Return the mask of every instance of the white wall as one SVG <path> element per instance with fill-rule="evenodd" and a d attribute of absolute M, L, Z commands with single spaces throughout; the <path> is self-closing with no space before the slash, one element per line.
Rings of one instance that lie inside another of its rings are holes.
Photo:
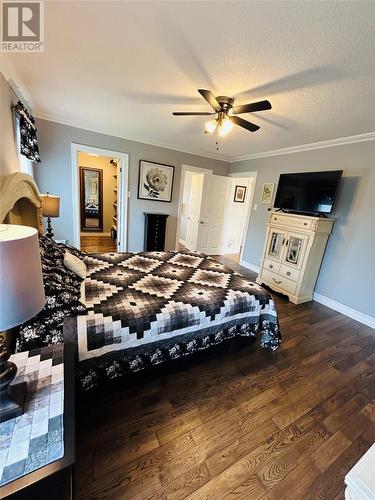
<path fill-rule="evenodd" d="M 19 171 L 19 160 L 15 136 L 13 113 L 11 108 L 12 104 L 17 102 L 17 97 L 4 77 L 2 73 L 0 73 L 0 182 L 6 176 L 14 172 Z"/>

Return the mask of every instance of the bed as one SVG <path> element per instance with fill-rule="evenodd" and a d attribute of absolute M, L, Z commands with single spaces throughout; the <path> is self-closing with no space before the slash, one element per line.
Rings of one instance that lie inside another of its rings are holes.
<path fill-rule="evenodd" d="M 21 326 L 17 342 L 17 350 L 28 350 L 64 341 L 64 321 L 69 318 L 69 341 L 75 343 L 77 352 L 76 377 L 82 391 L 90 391 L 109 383 L 130 378 L 135 374 L 151 372 L 157 367 L 185 364 L 187 360 L 196 359 L 197 354 L 229 350 L 233 342 L 251 343 L 258 339 L 261 347 L 270 350 L 276 350 L 281 342 L 277 315 L 272 297 L 268 291 L 206 255 L 188 251 L 176 252 L 112 253 L 87 255 L 68 245 L 59 244 L 40 234 L 41 257 L 47 300 L 45 308 L 33 319 Z M 88 273 L 83 280 L 63 264 L 66 251 L 85 263 Z M 34 217 L 41 234 L 41 218 Z M 38 200 L 38 193 L 34 185 L 33 196 Z M 16 223 L 23 223 L 20 217 Z"/>
<path fill-rule="evenodd" d="M 89 203 L 85 205 L 85 213 L 86 217 L 91 218 L 98 218 L 99 216 L 99 205 L 94 203 Z"/>

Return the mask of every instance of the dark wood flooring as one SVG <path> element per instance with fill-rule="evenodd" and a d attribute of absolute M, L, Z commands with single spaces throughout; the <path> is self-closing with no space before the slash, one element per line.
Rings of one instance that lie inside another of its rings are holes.
<path fill-rule="evenodd" d="M 81 236 L 81 250 L 88 253 L 98 253 L 115 252 L 117 251 L 116 246 L 116 241 L 109 236 L 101 236 L 89 235 L 87 236 Z"/>
<path fill-rule="evenodd" d="M 107 395 L 78 416 L 76 479 L 76 494 L 78 499 L 198 499 L 300 500 L 311 499 L 344 499 L 344 476 L 375 440 L 375 331 L 315 302 L 297 306 L 275 294 L 283 337 L 282 347 L 275 353 L 264 352 L 257 346 L 249 346 L 238 353 L 220 357 L 182 372 L 157 379 L 138 387 Z M 235 265 L 232 260 L 231 265 L 254 280 L 254 274 Z"/>

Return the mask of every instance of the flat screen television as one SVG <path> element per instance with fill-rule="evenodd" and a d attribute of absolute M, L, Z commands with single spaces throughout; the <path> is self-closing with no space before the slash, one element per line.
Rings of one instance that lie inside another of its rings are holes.
<path fill-rule="evenodd" d="M 280 175 L 274 207 L 286 211 L 315 214 L 331 213 L 335 200 L 343 171 L 341 170 L 334 171 L 310 172 L 283 174 Z"/>

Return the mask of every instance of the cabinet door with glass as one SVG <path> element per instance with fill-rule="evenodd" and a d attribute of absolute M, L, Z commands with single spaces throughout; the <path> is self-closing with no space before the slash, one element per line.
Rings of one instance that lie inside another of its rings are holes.
<path fill-rule="evenodd" d="M 284 244 L 283 263 L 295 267 L 300 268 L 303 260 L 303 256 L 305 251 L 308 238 L 308 236 L 292 233 L 287 233 Z"/>
<path fill-rule="evenodd" d="M 283 245 L 285 241 L 286 237 L 286 232 L 271 229 L 269 235 L 266 258 L 269 258 L 280 261 L 282 256 Z"/>

